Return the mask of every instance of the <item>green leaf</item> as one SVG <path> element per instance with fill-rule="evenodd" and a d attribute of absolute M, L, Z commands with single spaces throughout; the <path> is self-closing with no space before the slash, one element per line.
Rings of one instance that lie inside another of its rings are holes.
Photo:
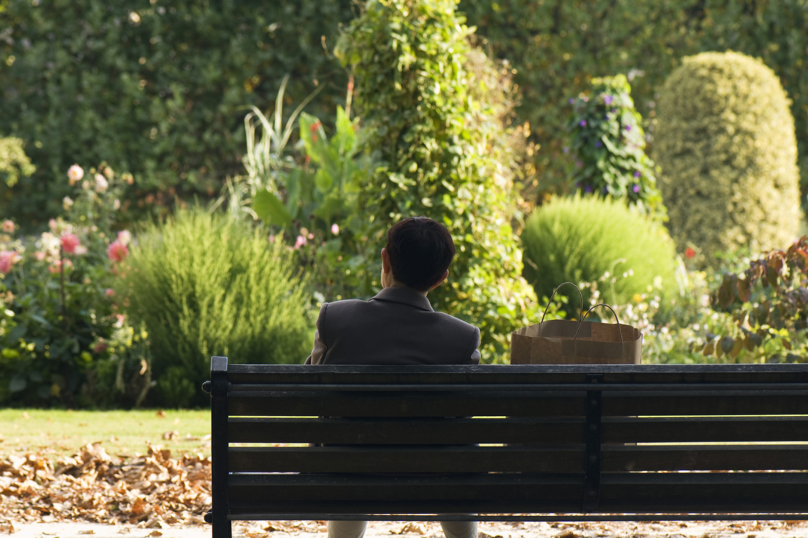
<path fill-rule="evenodd" d="M 320 168 L 316 173 L 314 178 L 315 184 L 317 188 L 321 193 L 326 194 L 330 192 L 334 184 L 333 177 L 327 172 L 325 168 Z"/>
<path fill-rule="evenodd" d="M 258 216 L 266 223 L 272 225 L 277 225 L 283 227 L 287 227 L 291 225 L 291 216 L 282 202 L 275 194 L 265 188 L 258 191 L 253 198 L 253 209 Z"/>

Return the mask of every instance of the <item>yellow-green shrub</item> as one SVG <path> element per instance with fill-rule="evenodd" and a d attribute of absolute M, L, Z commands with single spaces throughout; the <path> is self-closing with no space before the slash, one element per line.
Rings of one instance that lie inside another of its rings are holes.
<path fill-rule="evenodd" d="M 660 189 L 669 213 L 671 234 L 680 250 L 691 244 L 705 252 L 708 264 L 714 253 L 745 246 L 755 249 L 767 249 L 791 242 L 797 235 L 799 222 L 797 153 L 793 119 L 785 92 L 775 74 L 760 61 L 738 53 L 705 53 L 686 58 L 667 80 L 658 99 L 659 121 L 654 140 L 654 158 L 661 167 Z"/>

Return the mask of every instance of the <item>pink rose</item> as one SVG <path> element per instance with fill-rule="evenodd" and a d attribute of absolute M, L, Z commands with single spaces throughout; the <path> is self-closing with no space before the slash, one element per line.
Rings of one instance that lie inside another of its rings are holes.
<path fill-rule="evenodd" d="M 299 249 L 299 248 L 307 243 L 307 240 L 305 236 L 301 235 L 299 235 L 295 243 L 294 249 Z"/>
<path fill-rule="evenodd" d="M 76 253 L 77 249 L 80 245 L 78 237 L 74 234 L 70 233 L 67 233 L 61 236 L 61 243 L 63 251 L 68 254 L 72 254 Z"/>
<path fill-rule="evenodd" d="M 47 256 L 46 252 L 42 251 L 36 251 L 34 255 L 35 259 L 39 261 L 43 261 L 46 257 Z"/>
<path fill-rule="evenodd" d="M 333 225 L 332 223 L 331 230 L 332 234 L 337 235 L 339 234 L 340 229 L 338 225 L 339 224 L 334 223 Z"/>
<path fill-rule="evenodd" d="M 10 234 L 14 233 L 15 229 L 15 224 L 10 220 L 5 220 L 2 224 L 2 228 L 5 233 Z"/>
<path fill-rule="evenodd" d="M 129 254 L 127 246 L 122 243 L 119 239 L 117 239 L 111 243 L 108 248 L 107 253 L 109 259 L 115 262 L 122 262 Z"/>
<path fill-rule="evenodd" d="M 11 269 L 18 256 L 16 251 L 2 251 L 0 254 L 0 273 L 7 274 Z"/>
<path fill-rule="evenodd" d="M 73 186 L 84 177 L 84 172 L 82 168 L 76 164 L 73 164 L 69 169 L 67 173 L 69 180 L 70 185 Z"/>
<path fill-rule="evenodd" d="M 52 265 L 50 265 L 48 269 L 51 274 L 59 273 L 62 267 L 62 263 L 61 260 L 55 260 Z M 70 269 L 73 265 L 71 260 L 65 258 L 63 266 L 65 270 Z"/>
<path fill-rule="evenodd" d="M 106 297 L 110 297 L 114 296 L 115 293 L 113 289 L 106 289 L 105 292 Z"/>

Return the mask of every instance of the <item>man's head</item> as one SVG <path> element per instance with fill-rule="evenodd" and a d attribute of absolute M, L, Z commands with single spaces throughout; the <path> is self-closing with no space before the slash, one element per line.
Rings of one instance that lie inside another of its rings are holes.
<path fill-rule="evenodd" d="M 405 219 L 397 223 L 388 231 L 386 248 L 382 251 L 383 260 L 382 283 L 385 287 L 396 284 L 405 286 L 421 292 L 426 292 L 436 287 L 448 276 L 448 269 L 456 252 L 450 233 L 442 224 L 425 217 L 414 217 Z M 393 277 L 395 284 L 389 281 L 389 274 Z"/>

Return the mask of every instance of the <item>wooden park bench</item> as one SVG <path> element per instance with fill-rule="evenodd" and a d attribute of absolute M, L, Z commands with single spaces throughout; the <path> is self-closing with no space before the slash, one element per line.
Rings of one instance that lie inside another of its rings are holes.
<path fill-rule="evenodd" d="M 808 364 L 761 365 L 409 366 L 338 366 L 228 365 L 226 357 L 213 357 L 210 381 L 203 386 L 212 396 L 212 469 L 213 507 L 206 520 L 213 523 L 213 538 L 230 538 L 232 520 L 386 520 L 571 521 L 763 519 L 808 519 Z"/>

